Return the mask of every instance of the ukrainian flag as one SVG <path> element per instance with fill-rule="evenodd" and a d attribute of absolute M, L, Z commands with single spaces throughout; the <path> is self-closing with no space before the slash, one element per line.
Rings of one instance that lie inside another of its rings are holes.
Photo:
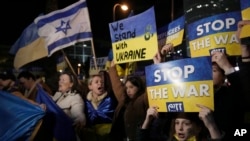
<path fill-rule="evenodd" d="M 45 113 L 40 107 L 18 97 L 8 92 L 4 91 L 0 91 L 0 114 L 1 112 L 0 121 L 0 140 L 3 141 L 13 141 L 20 140 L 25 141 L 30 140 L 35 134 L 36 130 L 35 132 L 36 127 L 40 128 L 39 127 L 43 117 L 44 117 Z"/>

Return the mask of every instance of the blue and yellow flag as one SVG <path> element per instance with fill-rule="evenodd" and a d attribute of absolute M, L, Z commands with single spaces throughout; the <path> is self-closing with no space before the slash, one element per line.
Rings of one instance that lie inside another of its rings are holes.
<path fill-rule="evenodd" d="M 45 113 L 40 107 L 18 97 L 10 93 L 4 91 L 0 91 L 0 114 L 1 112 L 0 121 L 0 140 L 3 141 L 15 141 L 17 140 L 28 141 L 38 122 L 44 117 Z"/>
<path fill-rule="evenodd" d="M 47 56 L 48 54 L 48 52 L 46 48 L 45 40 L 41 37 L 39 37 L 38 32 L 38 30 L 36 25 L 33 21 L 29 26 L 25 28 L 21 35 L 18 39 L 12 46 L 9 52 L 11 54 L 15 55 L 14 61 L 14 65 L 15 69 L 18 69 L 25 65 L 29 63 Z"/>
<path fill-rule="evenodd" d="M 41 128 L 48 134 L 46 135 L 51 135 L 51 133 L 56 140 L 57 141 L 76 141 L 76 134 L 74 130 L 73 123 L 73 122 L 64 112 L 53 100 L 40 86 L 37 86 L 38 90 L 36 101 L 40 103 L 42 103 L 46 104 L 46 114 L 43 120 L 43 123 Z"/>

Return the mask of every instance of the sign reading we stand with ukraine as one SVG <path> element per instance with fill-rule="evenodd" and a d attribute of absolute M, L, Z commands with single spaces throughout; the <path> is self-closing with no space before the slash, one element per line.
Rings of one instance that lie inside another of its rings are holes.
<path fill-rule="evenodd" d="M 200 104 L 205 106 L 213 110 L 214 108 L 214 104 L 213 83 L 212 74 L 211 57 L 197 57 L 195 58 L 191 58 L 176 60 L 158 64 L 150 65 L 145 68 L 146 78 L 147 91 L 149 103 L 150 106 L 159 106 L 158 112 L 197 112 L 201 109 L 195 104 Z"/>
<path fill-rule="evenodd" d="M 153 57 L 156 53 L 158 49 L 157 35 L 154 7 L 152 7 L 140 14 L 129 17 L 125 19 L 113 22 L 109 24 L 109 27 L 112 44 L 113 55 L 113 59 L 116 64 L 131 62 L 148 60 L 152 60 Z"/>

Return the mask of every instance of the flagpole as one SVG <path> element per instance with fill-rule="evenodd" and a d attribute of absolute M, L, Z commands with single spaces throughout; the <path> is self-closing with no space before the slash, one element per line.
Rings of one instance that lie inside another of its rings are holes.
<path fill-rule="evenodd" d="M 77 75 L 72 66 L 69 60 L 68 59 L 68 58 L 65 53 L 63 49 L 61 49 L 62 52 L 65 60 L 69 66 L 74 75 L 77 76 Z"/>
<path fill-rule="evenodd" d="M 174 19 L 174 0 L 171 0 L 171 21 L 175 20 Z"/>
<path fill-rule="evenodd" d="M 96 71 L 97 69 L 97 65 L 95 51 L 93 41 L 93 37 L 91 40 L 91 45 L 93 56 L 94 64 Z"/>

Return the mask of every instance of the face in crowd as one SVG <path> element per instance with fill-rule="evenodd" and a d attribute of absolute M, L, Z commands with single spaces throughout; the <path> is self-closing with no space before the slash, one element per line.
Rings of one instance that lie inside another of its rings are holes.
<path fill-rule="evenodd" d="M 7 90 L 9 88 L 12 81 L 11 79 L 7 79 L 5 80 L 0 78 L 0 90 Z"/>
<path fill-rule="evenodd" d="M 193 125 L 191 121 L 187 119 L 181 118 L 176 118 L 175 121 L 175 131 L 176 135 L 179 140 L 180 141 L 185 141 L 191 137 L 194 136 L 192 129 L 193 131 Z"/>
<path fill-rule="evenodd" d="M 129 81 L 125 84 L 126 90 L 126 94 L 127 92 L 128 97 L 132 99 L 136 94 L 138 90 L 138 89 L 139 88 L 134 85 Z"/>
<path fill-rule="evenodd" d="M 74 79 L 73 76 L 72 76 L 68 74 L 61 74 L 59 78 L 59 82 L 58 85 L 59 83 L 58 91 L 62 92 L 63 93 L 68 92 L 66 91 L 70 91 L 74 83 L 73 84 Z"/>
<path fill-rule="evenodd" d="M 132 99 L 144 93 L 146 89 L 146 87 L 143 81 L 140 77 L 139 77 L 134 76 L 130 77 L 126 80 L 125 85 L 127 96 L 131 99 Z"/>
<path fill-rule="evenodd" d="M 214 86 L 217 86 L 218 87 L 224 84 L 225 78 L 225 76 L 223 70 L 222 71 L 220 67 L 219 69 L 219 66 L 215 63 L 214 62 L 212 66 L 213 74 L 213 82 Z"/>
<path fill-rule="evenodd" d="M 105 92 L 104 87 L 104 83 L 102 77 L 99 75 L 96 75 L 92 76 L 89 80 L 88 84 L 88 88 L 92 91 L 92 93 L 97 95 L 99 96 L 103 94 Z"/>
<path fill-rule="evenodd" d="M 203 126 L 202 125 L 202 121 L 199 119 L 198 114 L 199 113 L 189 113 L 182 112 L 178 113 L 175 113 L 175 117 L 172 119 L 171 126 L 170 136 L 173 136 L 179 141 L 196 140 L 198 136 L 201 131 Z"/>
<path fill-rule="evenodd" d="M 30 78 L 29 79 L 22 77 L 20 79 L 19 77 L 19 82 L 24 88 L 29 90 L 30 89 L 31 89 L 34 83 L 34 80 Z"/>
<path fill-rule="evenodd" d="M 0 74 L 0 90 L 8 90 L 11 86 L 12 85 L 14 84 L 16 79 L 14 75 L 12 74 Z"/>

